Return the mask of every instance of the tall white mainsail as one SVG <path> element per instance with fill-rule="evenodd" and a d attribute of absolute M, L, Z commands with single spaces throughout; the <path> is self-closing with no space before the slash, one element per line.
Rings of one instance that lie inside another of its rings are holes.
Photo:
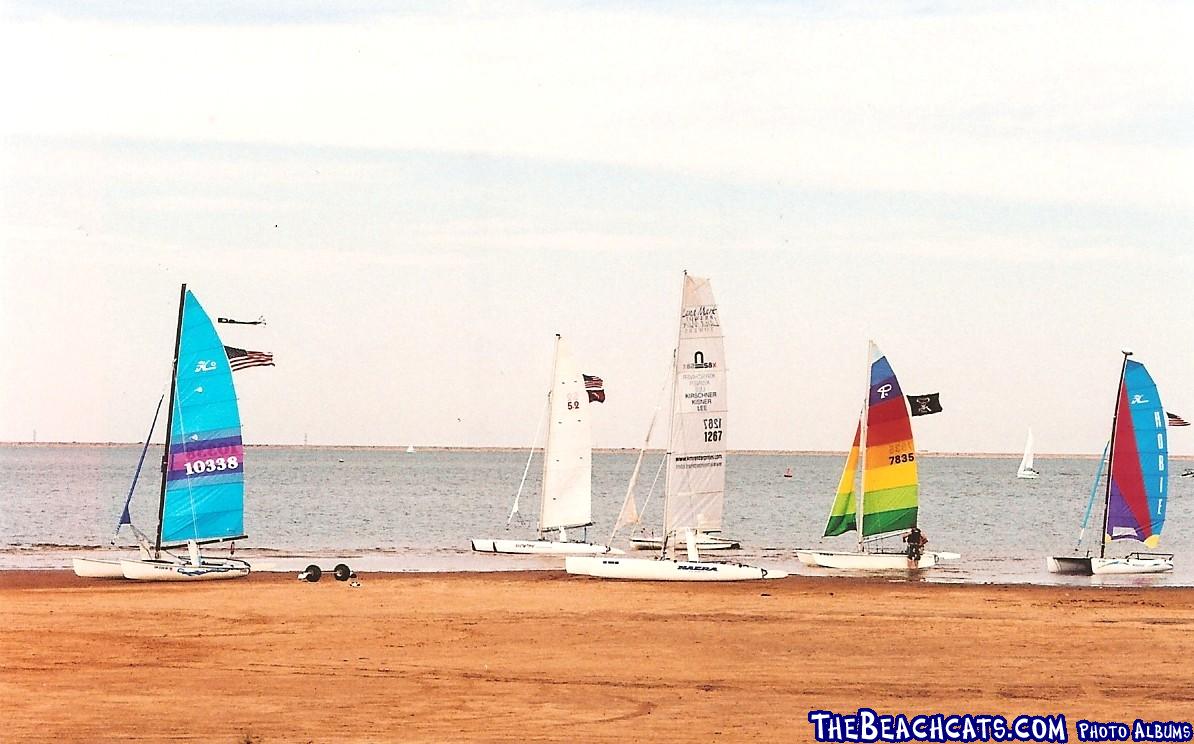
<path fill-rule="evenodd" d="M 724 505 L 726 444 L 724 438 L 727 407 L 723 334 L 709 279 L 685 275 L 675 365 L 666 491 L 665 530 L 667 534 L 682 533 L 686 530 L 713 531 L 720 529 Z"/>
<path fill-rule="evenodd" d="M 574 361 L 568 343 L 558 335 L 550 398 L 547 440 L 545 448 L 539 524 L 540 532 L 563 528 L 584 527 L 592 524 L 591 501 L 591 432 L 588 397 L 583 378 Z"/>

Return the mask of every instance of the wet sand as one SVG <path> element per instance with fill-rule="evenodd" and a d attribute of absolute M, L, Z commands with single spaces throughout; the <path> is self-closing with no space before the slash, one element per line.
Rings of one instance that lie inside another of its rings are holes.
<path fill-rule="evenodd" d="M 140 584 L 78 579 L 68 572 L 0 572 L 0 741 L 378 742 L 383 741 L 810 741 L 809 709 L 851 712 L 864 705 L 883 713 L 1067 714 L 1072 741 L 1075 720 L 1189 720 L 1194 709 L 1194 589 L 1133 589 L 952 585 L 804 578 L 717 585 L 617 583 L 550 573 L 362 575 L 359 589 L 329 579 L 309 585 L 289 576 L 255 574 L 244 580 L 187 584 Z"/>

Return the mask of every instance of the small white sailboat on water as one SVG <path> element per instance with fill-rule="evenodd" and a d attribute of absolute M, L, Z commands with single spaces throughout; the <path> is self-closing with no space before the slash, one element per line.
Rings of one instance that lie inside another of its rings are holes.
<path fill-rule="evenodd" d="M 858 535 L 858 550 L 851 552 L 807 549 L 798 551 L 797 556 L 805 565 L 837 569 L 876 570 L 925 569 L 938 565 L 941 560 L 959 558 L 958 554 L 924 551 L 921 533 L 917 527 L 918 509 L 918 476 L 913 435 L 906 400 L 890 364 L 874 343 L 870 341 L 868 389 L 854 437 L 824 534 L 827 538 L 855 530 Z M 875 541 L 902 534 L 909 545 L 908 550 L 884 551 L 871 548 Z"/>
<path fill-rule="evenodd" d="M 1132 351 L 1124 350 L 1111 435 L 1100 461 L 1083 520 L 1078 543 L 1081 547 L 1092 511 L 1105 459 L 1108 463 L 1108 474 L 1103 501 L 1103 523 L 1098 556 L 1093 556 L 1088 549 L 1085 555 L 1051 556 L 1046 559 L 1047 570 L 1054 573 L 1093 575 L 1155 573 L 1171 571 L 1174 567 L 1172 554 L 1140 551 L 1121 557 L 1107 557 L 1107 544 L 1117 540 L 1135 540 L 1150 548 L 1157 548 L 1165 521 L 1168 492 L 1167 418 L 1162 406 L 1157 386 L 1143 364 L 1129 359 Z"/>
<path fill-rule="evenodd" d="M 1030 427 L 1028 430 L 1023 456 L 1017 471 L 1017 477 L 1021 479 L 1035 479 L 1039 477 L 1039 472 L 1034 469 L 1034 440 L 1032 430 Z"/>
<path fill-rule="evenodd" d="M 601 578 L 680 581 L 730 581 L 785 577 L 787 572 L 737 563 L 700 561 L 701 535 L 720 530 L 724 504 L 726 442 L 723 436 L 727 419 L 724 343 L 720 320 L 709 281 L 684 274 L 678 340 L 670 377 L 671 401 L 669 444 L 665 462 L 666 480 L 664 489 L 663 530 L 658 558 L 631 558 L 588 556 L 568 556 L 565 565 L 567 573 Z M 633 491 L 642 460 L 641 451 L 616 528 L 637 520 Z M 678 540 L 685 540 L 686 552 L 683 559 L 675 556 Z"/>
<path fill-rule="evenodd" d="M 202 556 L 200 545 L 244 539 L 244 456 L 240 417 L 227 353 L 209 316 L 185 285 L 181 287 L 160 491 L 158 528 L 152 548 L 143 544 L 142 558 L 120 560 L 121 572 L 126 579 L 166 581 L 210 580 L 243 577 L 251 571 L 248 562 L 239 559 Z M 187 557 L 174 556 L 168 549 L 186 546 Z"/>
<path fill-rule="evenodd" d="M 540 538 L 532 540 L 472 539 L 471 546 L 474 551 L 515 554 L 534 554 L 619 553 L 623 551 L 585 541 L 569 540 L 568 531 L 592 526 L 592 488 L 591 429 L 589 419 L 589 395 L 582 375 L 574 362 L 567 342 L 557 333 L 551 387 L 548 393 L 548 430 L 544 452 L 538 532 Z M 533 445 L 507 524 L 507 528 L 518 510 L 519 501 L 534 452 Z M 557 532 L 558 539 L 548 539 L 552 532 Z"/>

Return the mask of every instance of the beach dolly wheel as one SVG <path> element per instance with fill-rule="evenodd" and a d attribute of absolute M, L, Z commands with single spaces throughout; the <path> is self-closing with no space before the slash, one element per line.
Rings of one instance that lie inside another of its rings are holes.
<path fill-rule="evenodd" d="M 355 573 L 350 569 L 348 565 L 342 563 L 336 565 L 333 570 L 333 573 L 336 580 L 343 582 L 356 577 Z"/>
<path fill-rule="evenodd" d="M 322 571 L 317 565 L 311 564 L 298 575 L 298 578 L 308 582 L 315 583 L 319 581 L 322 575 Z"/>

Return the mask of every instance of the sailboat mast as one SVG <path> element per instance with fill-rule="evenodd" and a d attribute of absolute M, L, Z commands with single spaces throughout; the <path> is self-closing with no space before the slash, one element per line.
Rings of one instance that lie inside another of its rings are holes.
<path fill-rule="evenodd" d="M 552 439 L 553 417 L 551 413 L 551 406 L 553 394 L 557 383 L 557 373 L 561 336 L 557 333 L 555 337 L 556 341 L 554 351 L 550 386 L 548 392 L 548 423 L 543 455 L 540 493 L 539 530 L 541 534 L 550 527 L 543 523 L 543 517 L 548 496 L 546 488 L 547 484 L 547 473 Z"/>
<path fill-rule="evenodd" d="M 674 444 L 676 409 L 676 396 L 678 392 L 677 378 L 678 374 L 678 361 L 677 357 L 683 323 L 684 297 L 684 290 L 687 278 L 687 270 L 684 270 L 679 308 L 677 330 L 677 338 L 673 353 L 673 360 L 671 380 L 672 389 L 669 416 L 669 429 L 667 447 L 665 455 L 665 464 L 667 459 L 674 456 Z M 668 528 L 668 513 L 670 482 L 670 467 L 665 473 L 665 479 L 663 509 L 663 536 L 661 548 L 661 557 L 666 556 L 670 535 Z"/>
<path fill-rule="evenodd" d="M 867 350 L 867 363 L 866 368 L 867 382 L 860 424 L 859 465 L 861 472 L 860 482 L 856 507 L 856 529 L 858 536 L 858 546 L 861 553 L 864 549 L 864 536 L 863 532 L 866 473 L 867 441 L 872 362 L 874 345 L 873 340 L 869 340 Z"/>
<path fill-rule="evenodd" d="M 1111 437 L 1109 443 L 1108 474 L 1105 492 L 1102 536 L 1100 540 L 1100 558 L 1105 557 L 1105 551 L 1107 540 L 1107 530 L 1109 515 L 1109 505 L 1112 481 L 1114 472 L 1113 465 L 1115 457 L 1116 433 L 1120 401 L 1124 391 L 1124 384 L 1126 373 L 1126 366 L 1128 359 L 1133 353 L 1129 349 L 1122 349 L 1123 361 L 1121 368 L 1121 373 L 1116 391 Z"/>
<path fill-rule="evenodd" d="M 185 282 L 181 286 L 170 385 L 168 416 L 165 432 L 164 443 L 164 451 L 161 470 L 162 474 L 160 489 L 158 524 L 154 548 L 154 559 L 159 558 L 162 544 L 162 532 L 164 524 L 164 507 L 170 461 L 170 444 L 175 405 L 179 354 L 180 350 L 181 333 L 187 288 Z"/>

